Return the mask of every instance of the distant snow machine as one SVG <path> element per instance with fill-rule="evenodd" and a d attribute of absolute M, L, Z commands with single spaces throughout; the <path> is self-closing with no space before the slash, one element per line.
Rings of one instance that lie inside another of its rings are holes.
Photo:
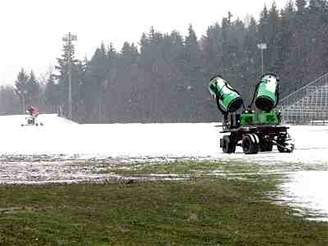
<path fill-rule="evenodd" d="M 26 122 L 25 124 L 21 124 L 21 126 L 43 126 L 43 123 L 38 121 L 38 119 L 37 118 L 40 113 L 38 109 L 32 106 L 29 106 L 27 110 L 27 111 L 29 114 L 29 116 L 27 117 L 25 117 Z"/>
<path fill-rule="evenodd" d="M 230 133 L 230 135 L 224 135 L 220 140 L 220 146 L 224 153 L 234 153 L 237 146 L 241 146 L 245 154 L 256 154 L 259 152 L 272 151 L 274 145 L 276 145 L 279 152 L 291 153 L 294 149 L 294 143 L 287 131 L 288 127 L 280 125 L 281 121 L 280 112 L 274 111 L 279 101 L 279 80 L 278 76 L 272 73 L 267 73 L 262 76 L 256 88 L 251 104 L 246 109 L 238 92 L 231 87 L 222 77 L 216 76 L 211 79 L 208 87 L 211 94 L 216 100 L 220 112 L 224 115 L 223 130 L 221 133 Z M 242 114 L 236 112 L 242 108 Z"/>
<path fill-rule="evenodd" d="M 45 125 L 36 118 L 38 117 L 31 116 L 27 116 L 26 118 L 25 116 L 26 123 L 21 124 L 22 127 L 27 126 L 41 126 Z"/>

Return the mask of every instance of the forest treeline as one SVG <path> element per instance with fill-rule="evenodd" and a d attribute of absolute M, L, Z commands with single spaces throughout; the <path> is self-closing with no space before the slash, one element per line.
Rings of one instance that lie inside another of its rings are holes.
<path fill-rule="evenodd" d="M 101 44 L 95 51 L 91 59 L 79 60 L 75 58 L 74 42 L 64 42 L 62 56 L 58 58 L 55 70 L 46 78 L 38 81 L 33 71 L 20 70 L 13 86 L 4 86 L 0 88 L 0 114 L 12 114 L 21 113 L 27 105 L 33 104 L 39 107 L 42 112 L 55 113 L 60 111 L 64 116 L 68 116 L 68 81 L 71 76 L 72 92 L 72 116 L 74 120 L 85 123 L 130 122 L 198 122 L 217 121 L 220 115 L 207 90 L 209 78 L 217 74 L 221 75 L 249 101 L 261 72 L 261 53 L 257 45 L 266 42 L 267 48 L 264 52 L 265 72 L 276 72 L 280 77 L 281 94 L 284 96 L 328 71 L 328 0 L 298 0 L 288 2 L 285 8 L 279 10 L 274 3 L 269 7 L 264 7 L 257 21 L 253 16 L 241 21 L 230 13 L 219 22 L 209 26 L 206 33 L 199 38 L 190 24 L 187 36 L 182 36 L 179 32 L 161 33 L 152 28 L 141 36 L 140 42 L 136 44 L 126 42 L 118 52 L 112 45 Z"/>

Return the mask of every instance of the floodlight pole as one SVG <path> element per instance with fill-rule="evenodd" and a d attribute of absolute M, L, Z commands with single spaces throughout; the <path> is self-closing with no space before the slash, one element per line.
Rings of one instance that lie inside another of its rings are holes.
<path fill-rule="evenodd" d="M 267 44 L 265 43 L 260 43 L 256 46 L 261 50 L 261 70 L 263 76 L 264 70 L 264 50 L 267 49 Z"/>
<path fill-rule="evenodd" d="M 25 114 L 26 111 L 25 98 L 26 91 L 24 89 L 22 92 L 22 107 L 23 111 L 22 109 L 23 112 L 21 113 Z"/>
<path fill-rule="evenodd" d="M 69 56 L 68 67 L 68 118 L 71 119 L 72 119 L 72 76 L 71 72 L 72 58 L 73 57 Z M 68 45 L 71 45 L 72 43 L 72 41 L 76 41 L 77 40 L 77 36 L 72 34 L 69 32 L 68 34 L 63 37 L 63 41 L 68 43 Z"/>

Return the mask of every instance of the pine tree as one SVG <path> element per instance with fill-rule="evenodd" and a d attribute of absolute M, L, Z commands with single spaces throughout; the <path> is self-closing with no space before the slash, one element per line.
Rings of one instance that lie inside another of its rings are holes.
<path fill-rule="evenodd" d="M 213 75 L 220 74 L 246 98 L 250 97 L 254 86 L 260 75 L 261 67 L 261 54 L 257 47 L 257 43 L 266 43 L 268 47 L 264 54 L 266 71 L 277 72 L 281 79 L 282 97 L 327 71 L 328 63 L 328 8 L 326 0 L 290 0 L 284 9 L 279 10 L 274 3 L 268 9 L 265 5 L 257 23 L 252 16 L 245 21 L 234 18 L 231 13 L 217 23 L 209 27 L 205 35 L 198 39 L 193 27 L 189 26 L 187 35 L 183 37 L 176 31 L 169 33 L 161 33 L 152 28 L 141 36 L 139 47 L 132 43 L 125 42 L 120 50 L 116 51 L 112 45 L 106 46 L 102 44 L 97 49 L 91 59 L 81 62 L 75 59 L 75 52 L 73 42 L 64 42 L 63 53 L 58 60 L 56 76 L 50 77 L 44 91 L 44 97 L 49 111 L 54 112 L 61 104 L 67 116 L 68 110 L 68 72 L 70 66 L 72 78 L 74 119 L 84 122 L 134 122 L 215 121 L 219 115 L 207 91 L 208 79 Z M 14 87 L 21 105 L 38 101 L 37 91 L 43 91 L 33 73 L 27 75 L 23 69 L 19 74 Z M 0 98 L 1 103 L 12 106 L 0 106 L 0 112 L 15 112 L 12 108 L 8 111 L 7 107 L 15 107 L 10 95 L 10 90 L 3 88 L 0 91 L 5 99 Z"/>
<path fill-rule="evenodd" d="M 21 113 L 21 107 L 19 98 L 18 98 L 14 88 L 11 86 L 1 86 L 0 89 L 0 113 L 1 115 L 16 114 Z"/>
<path fill-rule="evenodd" d="M 59 74 L 54 74 L 55 80 L 56 78 L 60 93 L 61 108 L 62 106 L 64 115 L 69 116 L 69 80 L 71 77 L 72 99 L 72 108 L 73 118 L 78 116 L 75 113 L 80 102 L 80 89 L 82 82 L 83 70 L 83 66 L 81 62 L 75 58 L 75 47 L 71 39 L 71 33 L 69 36 L 64 42 L 63 47 L 63 53 L 60 58 L 57 58 L 57 66 L 55 67 Z"/>
<path fill-rule="evenodd" d="M 27 85 L 29 80 L 29 76 L 28 75 L 23 68 L 22 68 L 20 72 L 18 73 L 16 82 L 15 83 L 15 89 L 16 93 L 19 97 L 21 103 L 21 107 L 22 113 L 25 113 L 26 108 L 27 104 L 26 102 L 28 98 L 28 87 Z"/>
<path fill-rule="evenodd" d="M 285 96 L 289 92 L 287 85 L 288 81 L 292 81 L 290 70 L 291 65 L 288 61 L 292 54 L 291 43 L 293 42 L 294 28 L 295 11 L 293 3 L 289 2 L 285 8 L 280 12 L 280 25 L 279 32 L 277 36 L 277 46 L 278 58 L 276 63 L 278 67 L 279 74 L 283 79 L 280 86 L 281 90 L 281 96 Z"/>
<path fill-rule="evenodd" d="M 306 4 L 306 0 L 296 0 L 296 4 L 297 12 L 301 14 L 303 14 L 305 10 Z"/>
<path fill-rule="evenodd" d="M 83 82 L 82 87 L 83 103 L 88 116 L 91 119 L 97 119 L 97 122 L 101 122 L 104 108 L 104 99 L 105 87 L 107 86 L 108 68 L 108 59 L 107 52 L 103 43 L 102 43 L 100 47 L 96 51 L 94 55 L 91 60 L 87 63 L 86 78 Z"/>
<path fill-rule="evenodd" d="M 40 97 L 41 90 L 39 82 L 37 80 L 33 71 L 31 71 L 30 74 L 29 78 L 26 84 L 27 94 L 27 104 L 32 105 L 40 105 L 41 102 Z"/>
<path fill-rule="evenodd" d="M 44 94 L 45 100 L 46 105 L 48 106 L 51 113 L 59 113 L 60 115 L 60 106 L 61 104 L 59 86 L 55 82 L 54 76 L 51 74 L 49 77 L 46 85 Z"/>
<path fill-rule="evenodd" d="M 200 47 L 198 41 L 195 31 L 193 29 L 192 25 L 189 25 L 188 30 L 188 34 L 185 38 L 184 47 L 183 66 L 180 67 L 181 71 L 184 75 L 184 82 L 180 88 L 181 97 L 185 99 L 185 106 L 179 110 L 185 112 L 182 112 L 184 116 L 187 121 L 199 120 L 200 116 L 200 111 L 196 109 L 196 105 L 199 104 L 199 98 L 197 96 L 200 91 L 207 91 L 207 84 L 204 80 L 202 68 L 203 68 L 201 53 Z"/>
<path fill-rule="evenodd" d="M 239 73 L 241 74 L 240 78 L 242 82 L 238 88 L 238 92 L 242 93 L 245 99 L 249 99 L 252 95 L 248 92 L 250 87 L 253 86 L 256 81 L 260 75 L 261 71 L 260 70 L 260 66 L 261 60 L 259 55 L 259 51 L 256 44 L 260 43 L 257 23 L 253 17 L 251 17 L 246 25 L 245 35 L 243 43 L 241 45 L 240 66 Z"/>

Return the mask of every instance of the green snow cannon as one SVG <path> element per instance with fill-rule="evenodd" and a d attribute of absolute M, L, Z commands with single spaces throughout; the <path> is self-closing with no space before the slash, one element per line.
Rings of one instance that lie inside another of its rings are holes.
<path fill-rule="evenodd" d="M 277 75 L 270 73 L 266 74 L 264 74 L 261 78 L 256 88 L 254 96 L 255 102 L 255 106 L 259 109 L 266 112 L 269 112 L 277 106 L 279 99 L 279 87 L 278 83 L 279 79 Z"/>
<path fill-rule="evenodd" d="M 216 76 L 211 79 L 209 84 L 208 87 L 209 91 L 214 98 L 215 98 L 219 109 L 223 114 L 227 114 L 229 112 L 231 113 L 236 111 L 241 108 L 242 104 L 243 106 L 243 101 L 238 92 L 229 85 L 228 82 L 219 76 Z"/>

